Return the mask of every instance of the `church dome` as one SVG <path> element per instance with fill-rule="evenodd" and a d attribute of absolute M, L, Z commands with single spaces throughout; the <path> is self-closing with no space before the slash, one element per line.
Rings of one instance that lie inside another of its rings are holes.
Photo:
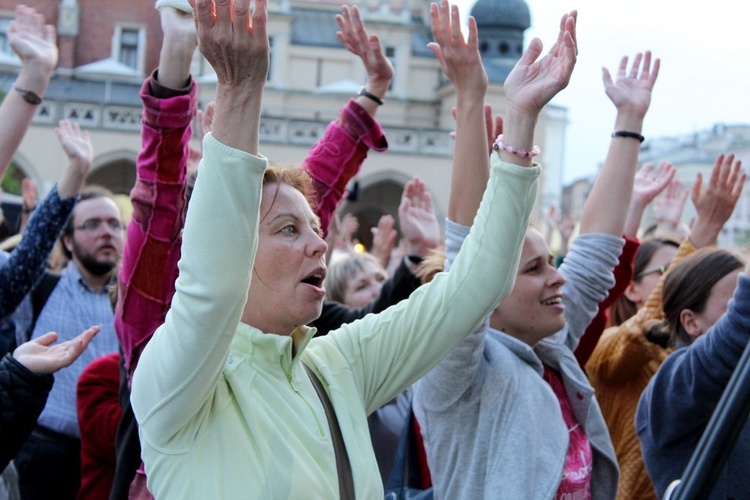
<path fill-rule="evenodd" d="M 471 10 L 471 15 L 476 19 L 478 26 L 506 27 L 511 28 L 517 28 L 524 30 L 530 27 L 530 13 L 529 8 L 524 0 L 479 0 Z"/>

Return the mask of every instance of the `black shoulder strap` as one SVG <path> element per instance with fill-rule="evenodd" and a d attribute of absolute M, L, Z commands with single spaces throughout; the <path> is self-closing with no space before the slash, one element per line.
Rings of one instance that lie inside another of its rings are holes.
<path fill-rule="evenodd" d="M 31 291 L 32 315 L 32 319 L 26 333 L 25 341 L 29 341 L 33 333 L 37 320 L 49 297 L 61 278 L 60 274 L 54 273 L 46 270 L 45 272 Z"/>
<path fill-rule="evenodd" d="M 343 500 L 355 500 L 352 470 L 349 458 L 337 418 L 333 406 L 327 393 L 320 380 L 311 368 L 302 362 L 302 365 L 307 373 L 319 397 L 324 408 L 330 429 L 336 459 L 339 485 L 340 498 Z"/>

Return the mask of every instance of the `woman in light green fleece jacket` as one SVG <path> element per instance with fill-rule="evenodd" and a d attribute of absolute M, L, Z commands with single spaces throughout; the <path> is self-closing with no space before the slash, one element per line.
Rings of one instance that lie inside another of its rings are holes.
<path fill-rule="evenodd" d="M 511 289 L 540 171 L 527 156 L 493 154 L 489 183 L 472 230 L 450 272 L 441 274 L 395 307 L 344 326 L 325 337 L 312 339 L 314 331 L 305 326 L 321 312 L 326 243 L 318 236 L 318 222 L 293 173 L 271 170 L 257 148 L 261 98 L 269 61 L 266 0 L 256 0 L 251 14 L 248 0 L 194 0 L 200 49 L 217 73 L 217 96 L 213 132 L 204 138 L 204 157 L 186 221 L 180 272 L 170 313 L 143 353 L 133 378 L 132 405 L 139 424 L 149 488 L 157 498 L 338 498 L 337 466 L 324 409 L 301 363 L 305 363 L 317 374 L 331 399 L 349 455 L 357 498 L 382 498 L 383 491 L 365 417 L 418 379 L 464 339 L 455 332 L 471 332 Z M 519 107 L 506 121 L 506 142 L 531 151 L 535 124 L 534 116 L 568 82 L 575 61 L 574 20 L 562 27 L 554 52 L 539 60 L 542 44 L 535 39 L 515 68 L 525 82 L 514 97 Z M 431 10 L 438 57 L 448 57 L 463 46 L 477 44 L 476 23 L 471 19 L 468 42 L 460 35 L 458 10 L 445 3 Z M 457 150 L 461 150 L 461 137 L 486 136 L 482 98 L 459 102 Z M 483 94 L 488 83 L 483 71 L 454 78 L 459 95 Z M 460 161 L 488 162 L 486 150 L 468 152 Z M 380 43 L 374 38 L 361 43 Z"/>

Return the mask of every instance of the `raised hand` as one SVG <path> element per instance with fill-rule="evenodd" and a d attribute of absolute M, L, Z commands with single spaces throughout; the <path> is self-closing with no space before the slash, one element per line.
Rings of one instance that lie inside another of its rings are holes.
<path fill-rule="evenodd" d="M 173 89 L 182 89 L 190 82 L 190 68 L 195 50 L 197 48 L 196 27 L 192 12 L 188 12 L 172 7 L 166 6 L 159 9 L 163 38 L 159 61 L 158 81 L 161 85 Z"/>
<path fill-rule="evenodd" d="M 384 215 L 379 220 L 377 227 L 371 228 L 373 239 L 372 247 L 370 253 L 380 260 L 383 268 L 387 269 L 390 261 L 392 251 L 394 247 L 397 235 L 397 231 L 394 229 L 395 221 L 391 215 Z"/>
<path fill-rule="evenodd" d="M 80 189 L 93 161 L 93 150 L 88 131 L 81 131 L 79 124 L 73 124 L 67 120 L 61 120 L 55 130 L 59 141 L 69 160 L 69 164 L 57 185 L 59 195 L 63 198 L 74 197 Z"/>
<path fill-rule="evenodd" d="M 53 373 L 72 364 L 86 349 L 93 338 L 100 330 L 101 326 L 93 326 L 74 338 L 68 341 L 52 345 L 57 339 L 57 333 L 50 332 L 17 347 L 13 353 L 13 357 L 32 372 L 40 375 Z"/>
<path fill-rule="evenodd" d="M 554 96 L 568 85 L 577 57 L 576 24 L 577 12 L 573 11 L 562 16 L 557 40 L 546 56 L 539 59 L 543 49 L 542 41 L 537 38 L 533 39 L 522 56 L 506 79 L 504 84 L 508 109 L 516 110 L 536 116 L 541 110 Z"/>
<path fill-rule="evenodd" d="M 61 120 L 58 127 L 55 130 L 59 141 L 70 161 L 81 168 L 88 168 L 92 162 L 93 156 L 93 149 L 90 141 L 89 132 L 81 129 L 78 123 L 74 124 L 67 120 Z"/>
<path fill-rule="evenodd" d="M 672 228 L 676 228 L 681 221 L 685 203 L 687 199 L 689 192 L 678 179 L 672 179 L 660 195 L 655 198 L 652 207 L 653 214 L 658 224 L 665 224 Z"/>
<path fill-rule="evenodd" d="M 355 215 L 348 213 L 341 218 L 338 231 L 339 235 L 336 242 L 336 248 L 349 252 L 354 251 L 354 235 L 359 227 L 359 221 Z"/>
<path fill-rule="evenodd" d="M 199 50 L 212 66 L 217 77 L 215 118 L 212 131 L 213 138 L 228 146 L 257 156 L 259 150 L 260 118 L 263 90 L 268 72 L 270 56 L 270 47 L 267 30 L 267 0 L 255 0 L 252 14 L 249 7 L 250 0 L 227 0 L 223 1 L 203 0 L 188 0 L 194 11 Z"/>
<path fill-rule="evenodd" d="M 440 62 L 444 72 L 451 81 L 458 91 L 466 89 L 484 95 L 488 82 L 478 49 L 478 32 L 475 18 L 469 17 L 469 34 L 466 40 L 461 32 L 459 11 L 457 5 L 450 5 L 447 0 L 442 0 L 439 6 L 431 3 L 430 10 L 432 32 L 436 41 L 427 45 L 433 51 Z"/>
<path fill-rule="evenodd" d="M 674 176 L 676 172 L 676 168 L 666 161 L 662 161 L 656 168 L 652 163 L 645 163 L 636 173 L 633 182 L 632 194 L 629 207 L 622 231 L 624 236 L 630 238 L 637 238 L 638 231 L 641 223 L 643 214 L 649 203 L 650 203 L 674 181 Z"/>
<path fill-rule="evenodd" d="M 633 193 L 633 202 L 638 203 L 645 207 L 655 199 L 672 181 L 677 170 L 669 161 L 663 160 L 656 167 L 651 163 L 646 163 L 639 169 L 634 178 Z"/>
<path fill-rule="evenodd" d="M 189 0 L 194 9 L 199 49 L 217 74 L 217 85 L 231 87 L 252 87 L 263 86 L 267 76 L 269 64 L 269 43 L 267 31 L 267 0 L 256 0 L 252 15 L 249 8 L 250 0 L 232 0 L 220 2 L 209 0 Z"/>
<path fill-rule="evenodd" d="M 8 31 L 8 40 L 11 47 L 21 60 L 24 65 L 32 65 L 41 70 L 50 74 L 58 63 L 58 51 L 56 43 L 56 32 L 54 26 L 45 23 L 44 17 L 34 9 L 25 5 L 19 4 L 15 9 L 16 17 L 10 24 Z"/>
<path fill-rule="evenodd" d="M 558 230 L 560 234 L 562 240 L 566 246 L 570 239 L 575 228 L 576 221 L 572 214 L 568 213 L 559 221 L 558 226 Z"/>
<path fill-rule="evenodd" d="M 408 253 L 423 257 L 427 255 L 428 251 L 437 247 L 441 241 L 440 227 L 433 209 L 431 196 L 423 183 L 417 176 L 406 183 L 402 196 L 399 211 L 401 233 L 408 243 Z"/>
<path fill-rule="evenodd" d="M 732 214 L 743 188 L 747 176 L 740 171 L 741 161 L 736 159 L 733 154 L 720 154 L 716 158 L 711 175 L 704 189 L 702 176 L 699 172 L 690 196 L 698 213 L 691 234 L 691 241 L 698 248 L 714 244 L 723 226 Z"/>
<path fill-rule="evenodd" d="M 346 49 L 360 57 L 365 67 L 369 84 L 376 88 L 367 90 L 378 92 L 377 96 L 382 98 L 389 86 L 394 73 L 392 64 L 383 51 L 379 37 L 374 34 L 368 34 L 361 17 L 360 11 L 357 6 L 350 7 L 343 5 L 341 14 L 335 16 L 340 30 L 336 34 Z"/>
<path fill-rule="evenodd" d="M 624 56 L 620 62 L 615 82 L 607 68 L 603 68 L 603 79 L 606 93 L 619 111 L 631 112 L 642 119 L 645 115 L 650 104 L 653 87 L 659 73 L 660 61 L 657 57 L 652 68 L 651 63 L 651 51 L 646 51 L 645 56 L 641 53 L 636 54 L 629 71 L 627 71 L 628 57 Z"/>

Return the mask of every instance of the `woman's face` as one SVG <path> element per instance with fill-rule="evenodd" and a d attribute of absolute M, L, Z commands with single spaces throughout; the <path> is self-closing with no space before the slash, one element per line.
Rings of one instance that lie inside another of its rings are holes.
<path fill-rule="evenodd" d="M 383 285 L 387 278 L 387 274 L 382 268 L 375 263 L 367 261 L 362 269 L 358 269 L 352 278 L 348 280 L 343 295 L 344 303 L 349 307 L 357 309 L 365 306 L 378 297 Z"/>
<path fill-rule="evenodd" d="M 554 265 L 554 258 L 540 233 L 533 229 L 529 229 L 526 234 L 514 287 L 509 295 L 496 309 L 489 320 L 492 327 L 533 346 L 538 342 L 562 329 L 565 325 L 565 307 L 562 302 L 561 288 L 566 280 Z"/>
<path fill-rule="evenodd" d="M 326 244 L 319 234 L 319 221 L 304 196 L 296 189 L 286 184 L 271 184 L 264 186 L 261 204 L 258 245 L 247 302 L 242 320 L 264 332 L 288 335 L 297 327 L 309 323 L 320 315 L 325 291 L 323 284 L 326 271 L 325 262 Z"/>
<path fill-rule="evenodd" d="M 733 296 L 737 284 L 738 276 L 742 271 L 742 269 L 738 269 L 729 273 L 716 283 L 712 288 L 705 306 L 701 313 L 681 314 L 681 320 L 683 317 L 683 326 L 690 335 L 696 338 L 703 334 L 711 328 L 727 310 L 728 302 Z M 685 323 L 686 320 L 692 320 L 692 322 Z"/>
<path fill-rule="evenodd" d="M 677 247 L 667 244 L 663 244 L 655 251 L 646 265 L 642 276 L 631 283 L 626 291 L 626 296 L 640 309 L 646 301 L 658 283 L 663 273 L 669 265 L 677 251 Z"/>

